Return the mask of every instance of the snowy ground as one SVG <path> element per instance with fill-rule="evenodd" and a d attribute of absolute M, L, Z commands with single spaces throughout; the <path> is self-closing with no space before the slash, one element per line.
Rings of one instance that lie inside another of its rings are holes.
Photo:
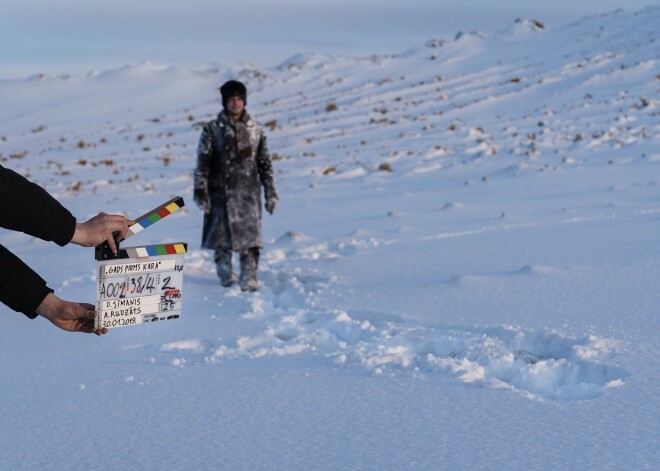
<path fill-rule="evenodd" d="M 239 65 L 229 70 L 195 70 L 146 64 L 70 77 L 34 76 L 24 80 L 0 81 L 0 161 L 43 185 L 82 221 L 102 210 L 136 217 L 176 195 L 184 196 L 187 207 L 132 238 L 129 244 L 187 241 L 183 316 L 180 320 L 113 330 L 103 338 L 62 333 L 43 320 L 31 321 L 3 307 L 0 354 L 0 464 L 6 469 L 653 469 L 658 459 L 658 285 L 660 281 L 660 156 L 658 7 L 635 13 L 614 12 L 551 30 L 530 20 L 518 20 L 506 31 L 462 34 L 450 41 L 433 40 L 394 56 L 359 58 L 313 55 L 296 56 L 270 71 Z M 200 250 L 201 215 L 192 202 L 192 174 L 200 122 L 213 118 L 219 105 L 214 88 L 232 76 L 248 83 L 248 110 L 267 126 L 281 200 L 274 217 L 264 216 L 265 244 L 260 267 L 261 289 L 253 295 L 219 287 L 210 252 Z M 93 301 L 96 265 L 91 249 L 61 248 L 3 230 L 0 241 L 38 270 L 65 300 Z"/>

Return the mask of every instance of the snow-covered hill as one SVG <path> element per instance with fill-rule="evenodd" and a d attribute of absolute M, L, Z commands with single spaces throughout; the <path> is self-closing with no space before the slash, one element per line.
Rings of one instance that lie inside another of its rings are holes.
<path fill-rule="evenodd" d="M 183 317 L 177 321 L 114 330 L 101 339 L 61 333 L 42 321 L 29 321 L 3 308 L 0 442 L 3 468 L 108 469 L 651 469 L 657 460 L 658 322 L 657 316 L 660 249 L 660 156 L 658 6 L 632 13 L 616 11 L 550 30 L 536 19 L 517 19 L 503 32 L 461 32 L 451 39 L 432 39 L 395 55 L 354 58 L 316 54 L 295 56 L 266 71 L 242 63 L 225 69 L 191 69 L 145 63 L 79 76 L 46 76 L 0 81 L 0 163 L 36 180 L 83 220 L 102 210 L 137 217 L 175 195 L 184 196 L 186 208 L 138 235 L 144 244 L 187 240 Z M 219 287 L 210 253 L 200 250 L 201 214 L 192 202 L 192 173 L 200 124 L 219 112 L 218 86 L 231 77 L 248 84 L 248 110 L 267 127 L 281 200 L 274 217 L 264 217 L 265 244 L 260 269 L 261 290 L 251 295 Z M 91 250 L 57 247 L 2 230 L 0 241 L 38 270 L 63 299 L 94 300 L 96 265 Z"/>

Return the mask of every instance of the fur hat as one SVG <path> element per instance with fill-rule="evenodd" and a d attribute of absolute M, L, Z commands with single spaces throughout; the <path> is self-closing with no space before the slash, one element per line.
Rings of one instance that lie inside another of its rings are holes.
<path fill-rule="evenodd" d="M 220 87 L 220 91 L 222 98 L 222 104 L 225 109 L 229 98 L 236 96 L 240 96 L 242 99 L 245 105 L 247 105 L 247 91 L 246 86 L 242 83 L 238 81 L 233 80 L 229 80 Z"/>

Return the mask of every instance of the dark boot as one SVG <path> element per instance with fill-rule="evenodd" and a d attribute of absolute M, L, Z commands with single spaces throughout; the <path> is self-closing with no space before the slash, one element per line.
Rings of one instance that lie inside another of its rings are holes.
<path fill-rule="evenodd" d="M 242 291 L 254 291 L 258 290 L 257 272 L 259 256 L 259 248 L 253 247 L 240 253 L 240 265 L 241 271 L 239 279 L 239 285 Z"/>
<path fill-rule="evenodd" d="M 232 254 L 231 250 L 216 250 L 214 258 L 215 260 L 217 273 L 223 287 L 230 287 L 237 281 L 237 274 L 232 271 Z"/>

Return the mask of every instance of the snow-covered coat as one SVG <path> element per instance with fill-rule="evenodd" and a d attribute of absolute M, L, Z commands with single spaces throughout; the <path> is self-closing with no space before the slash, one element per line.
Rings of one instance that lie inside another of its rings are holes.
<path fill-rule="evenodd" d="M 203 128 L 200 138 L 197 153 L 197 165 L 195 173 L 195 200 L 200 207 L 210 203 L 210 211 L 205 213 L 202 237 L 202 247 L 208 249 L 228 249 L 239 251 L 263 245 L 261 230 L 261 186 L 263 186 L 266 200 L 277 197 L 272 166 L 267 146 L 266 136 L 261 125 L 254 121 L 245 110 L 238 121 L 230 120 L 222 111 L 215 120 L 207 122 Z"/>

